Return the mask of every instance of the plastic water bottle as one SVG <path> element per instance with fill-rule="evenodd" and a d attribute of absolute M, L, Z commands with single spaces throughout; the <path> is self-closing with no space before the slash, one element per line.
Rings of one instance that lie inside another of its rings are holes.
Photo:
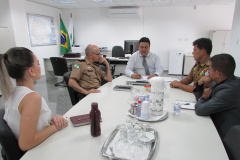
<path fill-rule="evenodd" d="M 143 101 L 142 104 L 141 109 L 142 107 L 141 114 L 141 118 L 144 120 L 148 120 L 149 118 L 149 105 L 148 101 Z"/>
<path fill-rule="evenodd" d="M 141 117 L 141 101 L 138 101 L 137 108 L 137 117 Z"/>
<path fill-rule="evenodd" d="M 177 116 L 179 116 L 181 111 L 181 105 L 179 104 L 175 104 L 174 107 L 174 114 Z"/>

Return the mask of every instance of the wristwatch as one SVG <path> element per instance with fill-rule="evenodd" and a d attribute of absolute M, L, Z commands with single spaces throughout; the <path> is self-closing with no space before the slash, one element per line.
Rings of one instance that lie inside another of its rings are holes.
<path fill-rule="evenodd" d="M 202 98 L 205 102 L 207 100 L 203 97 L 201 97 L 197 100 L 200 101 Z"/>

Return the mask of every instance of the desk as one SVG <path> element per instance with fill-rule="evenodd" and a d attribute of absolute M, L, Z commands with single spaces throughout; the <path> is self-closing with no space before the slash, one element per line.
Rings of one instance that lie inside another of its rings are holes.
<path fill-rule="evenodd" d="M 117 67 L 115 72 L 116 74 L 123 73 L 124 73 L 125 68 L 128 61 L 128 59 L 121 59 L 113 57 L 107 57 L 107 59 L 109 59 L 110 64 L 117 64 Z M 51 58 L 44 58 L 43 61 L 44 59 L 44 64 L 46 80 L 50 80 L 54 78 L 56 78 L 56 76 L 54 74 L 52 66 L 50 59 Z M 67 64 L 69 65 L 74 63 L 76 61 L 80 59 L 84 59 L 85 57 L 86 56 L 82 56 L 79 58 L 80 57 L 74 58 L 64 58 L 67 60 Z"/>
<path fill-rule="evenodd" d="M 102 156 L 101 149 L 105 141 L 118 124 L 126 123 L 126 120 L 130 118 L 126 113 L 130 106 L 129 104 L 130 92 L 120 91 L 113 91 L 112 88 L 117 84 L 123 85 L 129 78 L 125 76 L 121 76 L 109 82 L 99 88 L 102 93 L 91 93 L 70 109 L 64 116 L 68 118 L 76 115 L 89 113 L 90 111 L 92 102 L 97 102 L 102 115 L 101 130 L 102 134 L 98 137 L 92 137 L 90 133 L 90 125 L 75 127 L 74 128 L 70 121 L 68 127 L 54 134 L 42 143 L 29 151 L 22 157 L 22 160 L 42 159 L 51 160 L 78 160 L 107 160 L 107 158 Z M 152 127 L 153 128 L 158 131 L 159 143 L 151 160 L 227 160 L 228 158 L 224 147 L 212 121 L 209 117 L 205 117 L 197 116 L 193 110 L 182 110 L 180 117 L 173 115 L 173 103 L 177 100 L 185 100 L 194 101 L 195 99 L 194 95 L 168 86 L 166 92 L 164 102 L 164 109 L 169 109 L 169 115 L 167 119 L 163 121 L 151 123 Z M 134 86 L 134 88 L 141 88 L 144 86 Z"/>

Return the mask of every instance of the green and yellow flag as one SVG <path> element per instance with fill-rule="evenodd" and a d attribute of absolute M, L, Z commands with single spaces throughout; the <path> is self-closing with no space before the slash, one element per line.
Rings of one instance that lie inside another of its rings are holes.
<path fill-rule="evenodd" d="M 61 44 L 61 53 L 63 54 L 67 53 L 71 50 L 70 41 L 67 29 L 66 29 L 64 24 L 60 16 L 60 28 Z"/>

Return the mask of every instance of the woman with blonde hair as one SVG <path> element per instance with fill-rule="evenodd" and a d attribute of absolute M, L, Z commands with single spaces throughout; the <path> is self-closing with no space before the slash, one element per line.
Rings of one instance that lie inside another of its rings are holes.
<path fill-rule="evenodd" d="M 0 54 L 0 88 L 2 92 L 4 100 L 5 108 L 5 113 L 4 118 L 8 125 L 10 127 L 18 141 L 19 146 L 21 150 L 26 151 L 38 145 L 54 133 L 64 128 L 68 125 L 68 121 L 61 116 L 51 117 L 51 111 L 45 101 L 43 97 L 40 96 L 40 94 L 34 91 L 34 81 L 38 80 L 41 76 L 41 72 L 39 64 L 39 61 L 36 56 L 33 52 L 26 48 L 20 47 L 10 48 L 5 54 Z M 10 77 L 16 80 L 16 87 L 13 87 Z"/>

